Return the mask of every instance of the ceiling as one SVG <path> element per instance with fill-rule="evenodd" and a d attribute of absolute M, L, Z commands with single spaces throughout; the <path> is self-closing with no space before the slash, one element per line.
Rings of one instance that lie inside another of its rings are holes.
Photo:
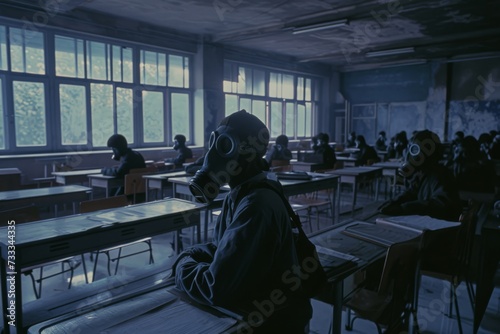
<path fill-rule="evenodd" d="M 414 63 L 421 63 L 431 60 L 459 61 L 464 58 L 475 59 L 500 55 L 500 0 L 353 0 L 292 0 L 288 1 L 244 0 L 40 0 L 3 0 L 17 5 L 42 6 L 66 15 L 81 15 L 103 14 L 131 19 L 165 28 L 174 32 L 184 32 L 198 35 L 205 40 L 238 48 L 252 49 L 267 53 L 276 53 L 291 57 L 300 62 L 318 62 L 330 65 L 339 70 L 360 69 Z M 339 26 L 297 34 L 294 29 L 333 22 Z M 399 54 L 370 56 L 370 52 L 396 49 Z"/>

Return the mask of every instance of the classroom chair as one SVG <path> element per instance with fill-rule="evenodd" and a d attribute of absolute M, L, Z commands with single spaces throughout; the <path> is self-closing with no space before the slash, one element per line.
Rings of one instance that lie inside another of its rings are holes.
<path fill-rule="evenodd" d="M 157 169 L 155 165 L 152 165 L 144 168 L 131 169 L 129 173 L 125 175 L 124 180 L 124 193 L 132 204 L 136 204 L 145 201 L 146 189 L 146 182 L 143 176 L 157 172 Z"/>
<path fill-rule="evenodd" d="M 118 271 L 119 265 L 121 259 L 144 253 L 149 253 L 149 264 L 154 263 L 152 244 L 152 237 L 148 237 L 142 239 L 104 249 L 101 249 L 91 253 L 91 261 L 94 261 L 92 280 L 94 280 L 96 272 L 99 254 L 104 254 L 107 258 L 107 270 L 109 275 L 112 276 L 111 264 L 116 261 L 114 268 L 114 275 L 116 275 Z M 115 196 L 106 198 L 84 201 L 80 203 L 80 212 L 84 213 L 107 209 L 123 207 L 127 206 L 129 203 L 126 195 L 119 196 Z M 139 245 L 139 244 L 143 243 L 147 246 L 145 249 L 138 250 L 128 254 L 122 255 L 122 249 L 128 247 Z M 93 257 L 94 252 L 96 255 L 94 260 Z M 117 255 L 113 256 L 114 252 Z"/>
<path fill-rule="evenodd" d="M 382 334 L 382 328 L 386 329 L 385 333 L 396 333 L 403 332 L 409 323 L 409 317 L 415 314 L 416 295 L 417 291 L 416 287 L 418 283 L 418 267 L 423 238 L 421 234 L 419 237 L 405 242 L 392 244 L 387 251 L 385 260 L 380 280 L 376 290 L 371 290 L 367 288 L 362 288 L 355 292 L 345 303 L 347 310 L 347 317 L 346 330 L 352 330 L 354 322 L 358 317 L 373 322 L 376 326 L 379 334 Z M 351 318 L 351 312 L 354 312 L 355 316 Z"/>

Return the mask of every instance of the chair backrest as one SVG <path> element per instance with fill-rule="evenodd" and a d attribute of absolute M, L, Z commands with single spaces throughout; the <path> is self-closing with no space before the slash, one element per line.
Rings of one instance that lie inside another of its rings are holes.
<path fill-rule="evenodd" d="M 138 195 L 144 195 L 146 192 L 146 182 L 143 176 L 154 173 L 153 169 L 148 167 L 149 168 L 140 169 L 143 171 L 139 171 L 139 169 L 132 173 L 126 174 L 124 178 L 124 194 L 132 198 L 132 202 L 133 204 L 137 203 Z"/>
<path fill-rule="evenodd" d="M 138 168 L 130 169 L 129 174 L 142 173 L 153 173 L 157 171 L 157 167 L 153 164 L 153 165 L 148 166 L 144 168 Z"/>
<path fill-rule="evenodd" d="M 25 223 L 35 221 L 40 219 L 39 208 L 34 205 L 33 205 L 12 209 L 5 210 L 0 212 L 0 217 L 3 217 L 0 220 L 0 226 L 7 226 L 9 221 L 15 220 L 16 224 Z"/>
<path fill-rule="evenodd" d="M 378 290 L 378 293 L 382 295 L 391 295 L 399 300 L 400 304 L 408 302 L 412 300 L 415 287 L 417 283 L 418 267 L 420 256 L 420 252 L 422 247 L 423 233 L 419 237 L 408 241 L 394 244 L 390 246 L 387 252 L 386 257 Z"/>
<path fill-rule="evenodd" d="M 129 205 L 127 197 L 128 196 L 122 195 L 116 196 L 106 198 L 84 201 L 80 202 L 80 212 L 83 213 L 112 208 L 123 207 Z"/>

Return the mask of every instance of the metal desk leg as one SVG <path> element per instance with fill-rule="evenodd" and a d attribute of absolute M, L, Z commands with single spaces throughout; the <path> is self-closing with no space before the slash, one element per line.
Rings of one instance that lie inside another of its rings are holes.
<path fill-rule="evenodd" d="M 342 322 L 342 310 L 343 288 L 343 281 L 334 283 L 333 289 L 334 291 L 333 310 L 333 316 L 331 330 L 331 334 L 341 334 Z"/>

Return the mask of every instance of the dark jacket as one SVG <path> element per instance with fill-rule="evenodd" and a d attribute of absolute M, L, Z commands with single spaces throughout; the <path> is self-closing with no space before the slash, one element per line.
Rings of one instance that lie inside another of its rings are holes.
<path fill-rule="evenodd" d="M 266 155 L 265 160 L 271 165 L 272 160 L 288 160 L 288 161 L 292 159 L 292 155 L 291 151 L 287 148 L 283 146 L 280 150 L 277 145 L 273 145 Z"/>
<path fill-rule="evenodd" d="M 103 168 L 101 171 L 103 175 L 114 176 L 118 178 L 124 178 L 125 175 L 129 173 L 131 169 L 140 168 L 145 168 L 146 166 L 145 161 L 143 157 L 139 152 L 135 151 L 128 147 L 126 153 L 120 159 L 120 165 L 116 167 Z"/>
<path fill-rule="evenodd" d="M 361 150 L 357 153 L 357 159 L 355 163 L 356 166 L 361 166 L 366 165 L 369 160 L 373 162 L 377 162 L 381 161 L 376 151 L 372 146 L 366 145 L 359 149 Z"/>
<path fill-rule="evenodd" d="M 383 207 L 380 213 L 391 215 L 427 215 L 431 217 L 452 221 L 458 221 L 462 209 L 456 182 L 450 170 L 444 166 L 438 164 L 428 169 L 422 176 L 410 184 L 409 189 L 396 199 Z"/>
<path fill-rule="evenodd" d="M 265 303 L 267 308 L 272 307 L 274 311 L 264 315 L 268 327 L 265 333 L 297 333 L 299 328 L 304 328 L 313 313 L 309 299 L 298 293 L 299 289 L 288 282 L 291 269 L 299 266 L 293 239 L 293 235 L 287 210 L 281 198 L 273 189 L 255 189 L 242 197 L 238 195 L 243 184 L 234 188 L 224 200 L 221 213 L 215 225 L 213 243 L 195 246 L 180 254 L 181 260 L 174 266 L 176 285 L 199 303 L 221 306 L 236 312 L 249 315 L 259 311 L 260 304 Z M 262 326 L 252 326 L 252 319 L 248 319 L 249 328 L 247 332 L 258 333 Z M 279 302 L 270 306 L 271 301 L 277 289 L 282 292 Z M 260 174 L 247 182 L 258 182 L 264 180 L 266 175 Z M 241 197 L 236 204 L 236 199 Z"/>
<path fill-rule="evenodd" d="M 181 146 L 183 147 L 179 147 L 177 157 L 172 161 L 175 165 L 175 168 L 181 168 L 184 162 L 185 164 L 187 158 L 188 159 L 189 159 L 193 157 L 192 150 L 185 146 Z"/>
<path fill-rule="evenodd" d="M 330 145 L 322 145 L 320 146 L 319 146 L 316 152 L 317 153 L 322 155 L 323 159 L 323 165 L 320 169 L 333 169 L 336 162 L 337 161 L 336 156 L 334 151 L 331 147 Z"/>

